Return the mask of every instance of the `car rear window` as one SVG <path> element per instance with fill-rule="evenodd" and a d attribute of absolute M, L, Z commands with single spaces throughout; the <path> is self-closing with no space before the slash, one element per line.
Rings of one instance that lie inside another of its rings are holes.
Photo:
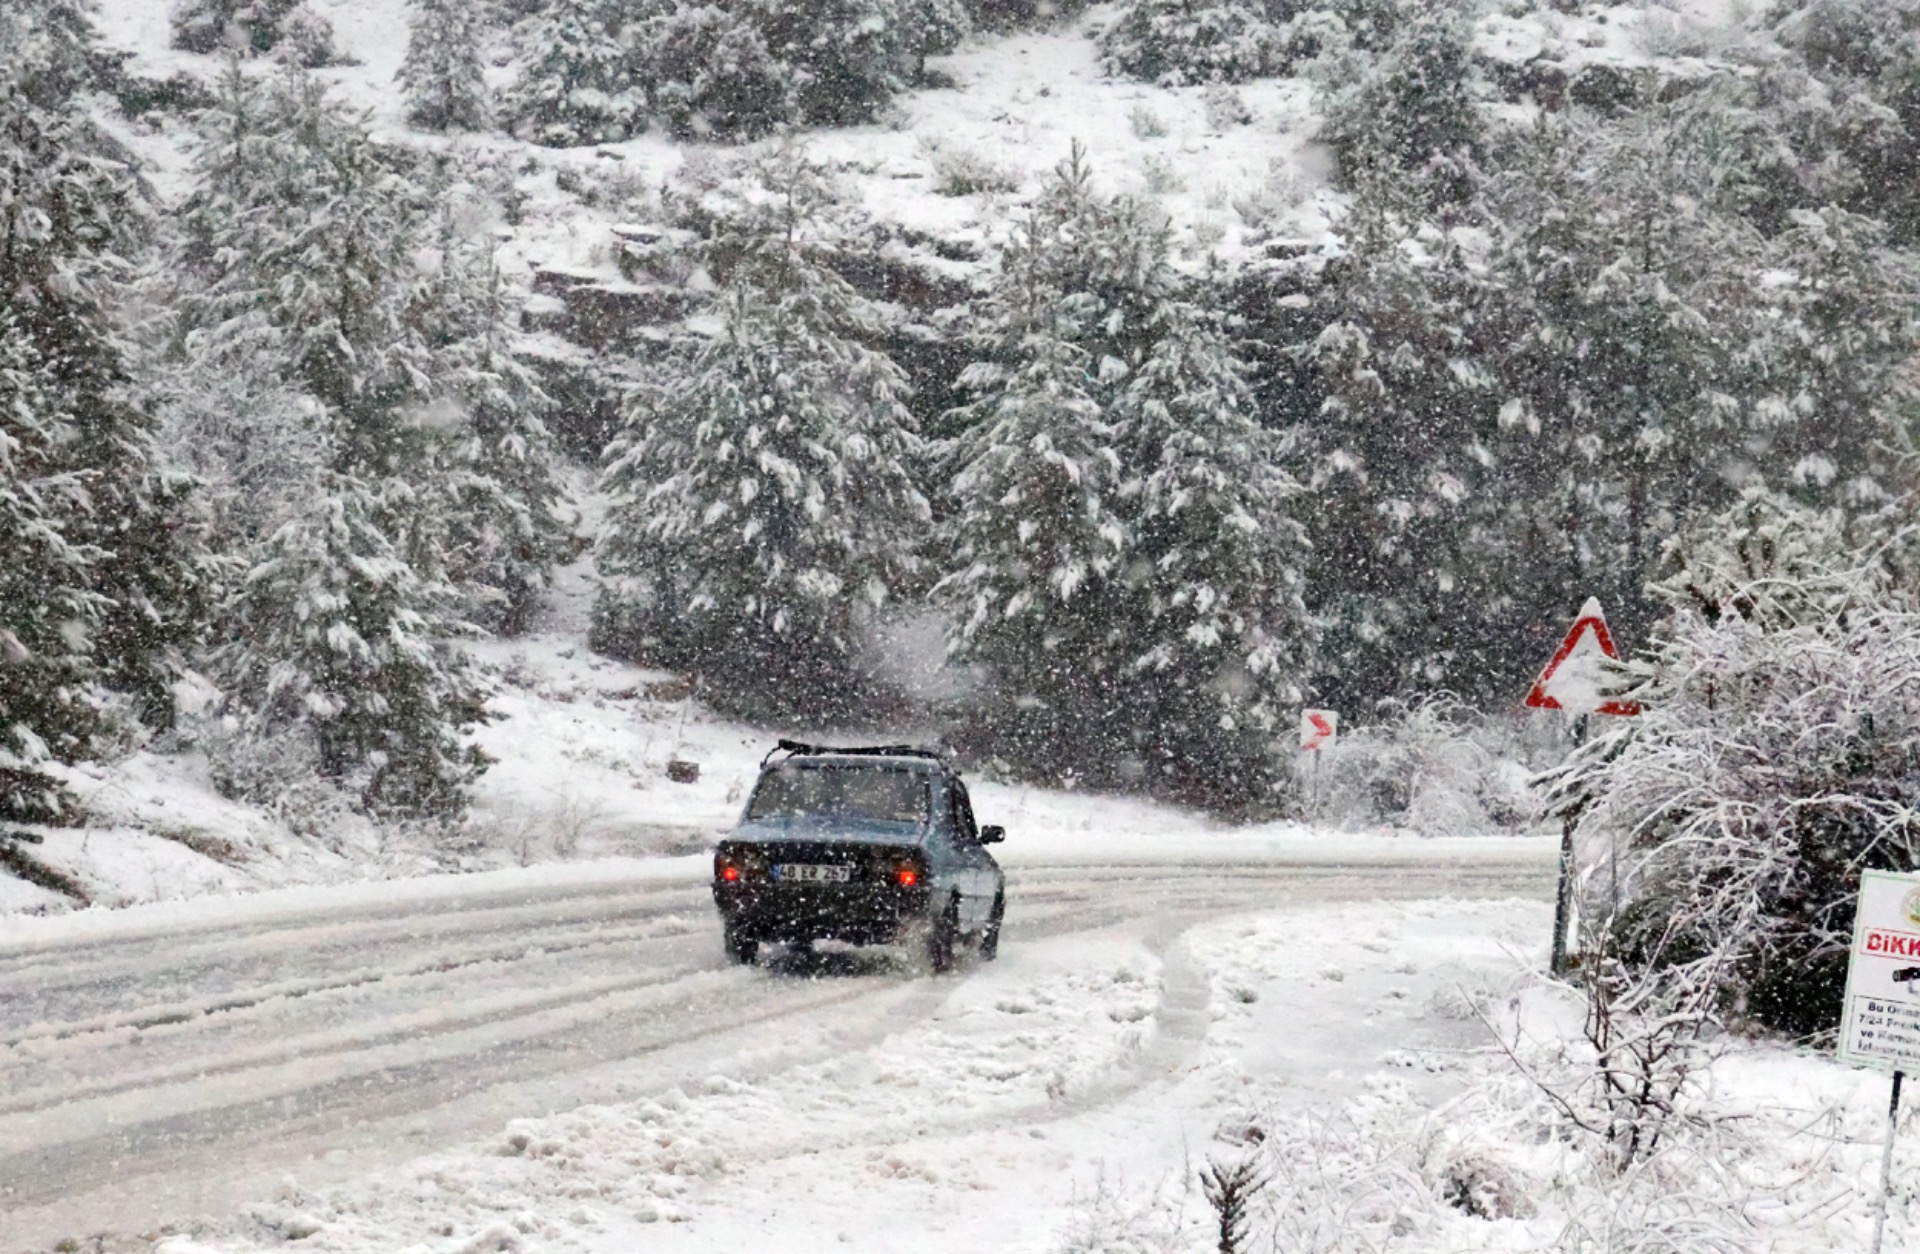
<path fill-rule="evenodd" d="M 900 823 L 922 823 L 929 812 L 929 790 L 923 772 L 869 767 L 851 768 L 805 767 L 784 765 L 763 773 L 748 806 L 749 819 L 786 818 L 817 814 Z"/>

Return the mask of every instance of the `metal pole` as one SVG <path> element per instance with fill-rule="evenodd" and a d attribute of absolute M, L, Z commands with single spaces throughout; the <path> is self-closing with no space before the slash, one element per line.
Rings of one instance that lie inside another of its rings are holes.
<path fill-rule="evenodd" d="M 1564 820 L 1559 859 L 1559 870 L 1551 951 L 1550 972 L 1556 976 L 1564 975 L 1568 969 L 1567 934 L 1571 904 L 1575 817 L 1570 815 Z"/>
<path fill-rule="evenodd" d="M 1556 976 L 1564 975 L 1569 970 L 1567 936 L 1571 920 L 1574 862 L 1574 832 L 1578 817 L 1577 809 L 1564 818 L 1559 858 L 1554 927 L 1551 946 L 1550 973 Z M 1583 714 L 1574 722 L 1574 744 L 1575 750 L 1584 742 L 1588 716 Z"/>
<path fill-rule="evenodd" d="M 1881 1175 L 1870 1248 L 1870 1254 L 1880 1254 L 1890 1191 L 1890 1181 L 1895 1137 L 1903 1076 L 1901 1071 L 1895 1070 L 1893 1074 L 1889 1112 L 1888 1130 L 1883 1155 Z"/>

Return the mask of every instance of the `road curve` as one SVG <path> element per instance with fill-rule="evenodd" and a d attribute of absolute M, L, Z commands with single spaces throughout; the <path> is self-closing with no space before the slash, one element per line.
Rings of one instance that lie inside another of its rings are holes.
<path fill-rule="evenodd" d="M 150 1232 L 168 1219 L 219 1210 L 270 1191 L 283 1172 L 298 1166 L 304 1181 L 345 1177 L 496 1130 L 507 1119 L 658 1090 L 719 1067 L 759 1075 L 877 1040 L 937 1008 L 945 981 L 919 977 L 885 951 L 772 961 L 750 970 L 727 967 L 700 867 L 689 861 L 683 874 L 503 889 L 496 879 L 466 895 L 441 889 L 417 902 L 371 901 L 353 887 L 274 910 L 95 936 L 21 935 L 0 944 L 0 1250 L 46 1249 L 59 1240 Z M 1554 863 L 1549 842 L 1465 862 L 1408 854 L 1380 861 L 1146 862 L 1126 865 L 1021 863 L 1010 868 L 1006 945 L 1156 917 L 1176 926 L 1219 914 L 1338 900 L 1550 896 Z M 767 1024 L 778 1023 L 781 1049 L 767 1049 Z"/>

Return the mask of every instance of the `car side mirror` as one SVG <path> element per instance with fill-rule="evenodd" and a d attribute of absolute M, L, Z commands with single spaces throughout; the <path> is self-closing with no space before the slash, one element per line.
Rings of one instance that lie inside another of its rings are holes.
<path fill-rule="evenodd" d="M 986 825 L 979 830 L 978 837 L 979 843 L 984 844 L 998 843 L 1005 840 L 1006 834 L 1004 827 L 997 825 Z"/>

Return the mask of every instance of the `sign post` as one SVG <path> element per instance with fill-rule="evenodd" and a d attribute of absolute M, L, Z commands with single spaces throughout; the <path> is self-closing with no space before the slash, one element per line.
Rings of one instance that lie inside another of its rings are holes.
<path fill-rule="evenodd" d="M 1310 787 L 1313 813 L 1318 817 L 1320 800 L 1319 777 L 1322 750 L 1333 743 L 1337 738 L 1338 718 L 1337 712 L 1323 709 L 1303 709 L 1300 724 L 1300 750 L 1314 753 L 1314 769 Z"/>
<path fill-rule="evenodd" d="M 1524 703 L 1531 708 L 1562 710 L 1575 719 L 1576 746 L 1584 740 L 1589 713 L 1631 718 L 1642 712 L 1638 703 L 1608 696 L 1608 664 L 1619 659 L 1598 599 L 1589 597 L 1582 606 L 1570 631 L 1533 685 Z M 1574 832 L 1578 815 L 1570 812 L 1563 821 L 1550 970 L 1557 976 L 1568 970 L 1567 939 L 1571 913 L 1574 854 Z"/>
<path fill-rule="evenodd" d="M 1850 951 L 1838 1055 L 1842 1062 L 1892 1071 L 1887 1138 L 1884 1147 L 1871 1246 L 1872 1254 L 1881 1251 L 1890 1183 L 1894 1142 L 1904 1073 L 1920 1067 L 1920 874 L 1862 871 L 1853 940 Z"/>

